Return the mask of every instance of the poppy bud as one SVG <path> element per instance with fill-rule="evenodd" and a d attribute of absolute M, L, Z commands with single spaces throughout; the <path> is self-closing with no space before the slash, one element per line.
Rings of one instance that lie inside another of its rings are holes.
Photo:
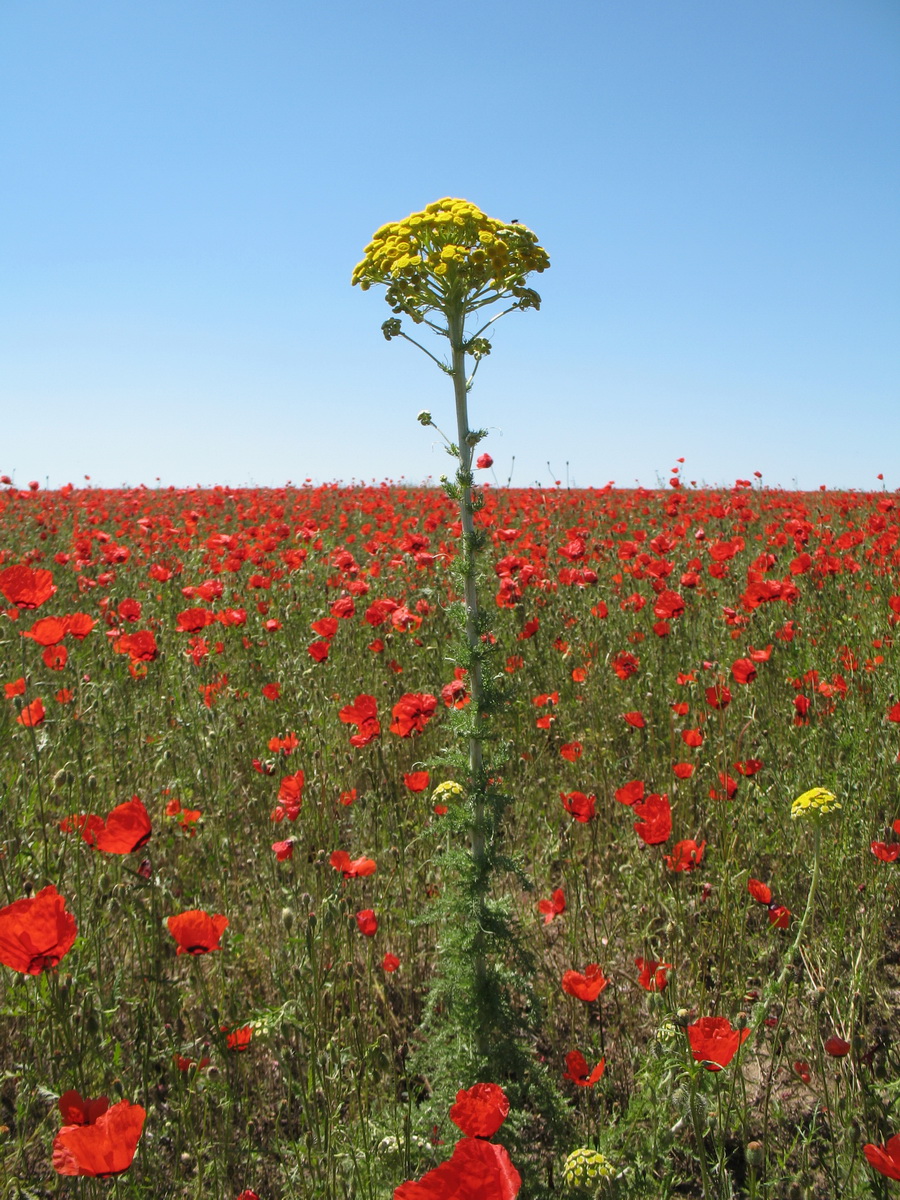
<path fill-rule="evenodd" d="M 87 778 L 87 785 L 90 790 L 96 790 L 98 785 L 97 777 L 93 774 L 89 774 Z"/>
<path fill-rule="evenodd" d="M 29 898 L 32 896 L 34 889 L 32 882 L 26 879 L 23 884 L 23 892 L 25 897 Z"/>
<path fill-rule="evenodd" d="M 281 921 L 284 928 L 289 933 L 293 926 L 295 917 L 293 912 L 290 908 L 284 907 L 281 912 Z"/>
<path fill-rule="evenodd" d="M 756 1171 L 761 1169 L 764 1165 L 765 1159 L 765 1154 L 763 1144 L 758 1141 L 752 1141 L 747 1143 L 745 1150 L 745 1155 L 747 1163 L 752 1169 Z"/>
<path fill-rule="evenodd" d="M 85 1021 L 85 1027 L 88 1033 L 93 1036 L 97 1035 L 100 1028 L 99 1021 L 95 1013 L 92 1011 L 87 1014 Z"/>
<path fill-rule="evenodd" d="M 310 912 L 308 918 L 308 924 L 310 929 L 314 929 L 317 924 L 317 917 L 315 912 Z"/>
<path fill-rule="evenodd" d="M 743 1012 L 739 1012 L 735 1019 L 735 1028 L 742 1030 L 747 1028 L 749 1022 L 747 1013 Z"/>
<path fill-rule="evenodd" d="M 827 992 L 826 988 L 820 986 L 816 988 L 811 997 L 811 1004 L 814 1010 L 820 1008 L 826 996 Z"/>

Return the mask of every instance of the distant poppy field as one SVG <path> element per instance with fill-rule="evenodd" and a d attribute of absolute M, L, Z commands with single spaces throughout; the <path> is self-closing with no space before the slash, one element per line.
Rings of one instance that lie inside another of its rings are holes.
<path fill-rule="evenodd" d="M 668 489 L 484 489 L 474 521 L 487 546 L 481 586 L 498 697 L 490 728 L 494 782 L 509 796 L 497 904 L 524 947 L 509 983 L 522 1038 L 553 1105 L 526 1101 L 516 1078 L 442 1078 L 423 1067 L 443 1003 L 428 999 L 440 966 L 441 916 L 467 783 L 445 753 L 471 700 L 470 675 L 452 654 L 460 510 L 440 489 L 397 484 L 230 490 L 2 489 L 0 498 L 0 1200 L 55 1196 L 267 1200 L 493 1200 L 560 1195 L 828 1200 L 894 1196 L 900 1175 L 900 916 L 896 907 L 900 849 L 900 496 L 878 493 L 689 487 L 675 468 Z"/>

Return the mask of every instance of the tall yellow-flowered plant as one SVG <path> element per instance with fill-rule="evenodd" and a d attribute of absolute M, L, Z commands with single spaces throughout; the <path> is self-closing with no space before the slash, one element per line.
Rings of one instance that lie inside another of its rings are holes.
<path fill-rule="evenodd" d="M 456 423 L 455 439 L 444 434 L 426 410 L 418 421 L 439 431 L 457 465 L 453 478 L 441 477 L 447 494 L 459 503 L 462 549 L 454 568 L 464 606 L 463 632 L 456 659 L 466 670 L 471 703 L 449 717 L 459 740 L 442 754 L 440 766 L 454 768 L 465 777 L 464 787 L 448 779 L 440 798 L 450 802 L 444 825 L 459 835 L 456 844 L 443 855 L 448 881 L 437 903 L 442 930 L 439 971 L 432 985 L 429 1010 L 433 1017 L 425 1044 L 442 1044 L 446 1049 L 422 1067 L 433 1083 L 436 1071 L 448 1084 L 478 1070 L 473 1078 L 524 1080 L 530 1069 L 522 1057 L 532 1054 L 527 1040 L 518 1037 L 521 1003 L 510 998 L 530 991 L 534 968 L 522 950 L 510 900 L 491 896 L 492 876 L 517 868 L 500 848 L 501 816 L 511 797 L 500 795 L 493 780 L 498 766 L 485 751 L 489 718 L 501 703 L 496 680 L 504 672 L 485 666 L 493 650 L 488 614 L 479 607 L 477 557 L 486 537 L 473 518 L 484 499 L 475 487 L 472 469 L 473 451 L 487 431 L 469 428 L 467 398 L 479 365 L 492 349 L 486 334 L 496 321 L 514 311 L 540 308 L 540 295 L 526 283 L 530 275 L 548 269 L 550 259 L 533 232 L 521 224 L 493 219 L 467 200 L 443 198 L 404 219 L 378 228 L 351 278 L 363 291 L 381 285 L 393 315 L 381 325 L 386 339 L 404 338 L 421 350 L 453 380 Z M 403 328 L 406 317 L 417 333 L 429 329 L 448 344 L 429 349 Z"/>

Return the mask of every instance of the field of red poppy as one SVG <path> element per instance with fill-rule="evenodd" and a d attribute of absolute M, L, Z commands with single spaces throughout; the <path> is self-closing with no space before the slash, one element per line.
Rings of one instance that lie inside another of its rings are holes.
<path fill-rule="evenodd" d="M 900 498 L 888 493 L 788 493 L 738 483 L 728 490 L 486 490 L 477 518 L 489 547 L 481 587 L 505 697 L 490 722 L 509 806 L 503 822 L 513 868 L 493 884 L 532 962 L 526 1047 L 556 1097 L 554 1115 L 517 1109 L 515 1079 L 457 1078 L 449 1089 L 421 1069 L 422 1029 L 441 932 L 429 915 L 444 893 L 464 778 L 441 762 L 470 696 L 466 671 L 453 658 L 452 564 L 460 552 L 459 513 L 441 490 L 396 485 L 260 490 L 17 490 L 0 492 L 0 720 L 4 749 L 0 769 L 0 1200 L 61 1195 L 289 1200 L 523 1196 L 887 1198 L 900 1174 L 900 962 L 896 883 L 900 850 L 900 632 Z"/>

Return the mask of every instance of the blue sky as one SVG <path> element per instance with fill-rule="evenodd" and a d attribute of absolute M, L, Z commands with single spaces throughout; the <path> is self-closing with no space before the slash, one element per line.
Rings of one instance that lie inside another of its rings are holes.
<path fill-rule="evenodd" d="M 375 228 L 447 195 L 467 198 L 500 220 L 518 219 L 536 231 L 553 264 L 538 280 L 543 309 L 503 319 L 472 395 L 472 422 L 489 427 L 497 482 L 652 485 L 682 456 L 685 480 L 724 484 L 758 470 L 769 485 L 876 487 L 900 487 L 900 222 L 900 5 L 892 0 L 562 0 L 558 3 L 458 0 L 452 5 L 270 0 L 8 1 L 0 17 L 0 470 L 24 482 L 170 485 L 438 477 L 450 462 L 415 413 L 428 406 L 439 424 L 451 424 L 450 381 L 408 344 L 383 341 L 384 299 L 349 287 L 350 273 Z"/>

